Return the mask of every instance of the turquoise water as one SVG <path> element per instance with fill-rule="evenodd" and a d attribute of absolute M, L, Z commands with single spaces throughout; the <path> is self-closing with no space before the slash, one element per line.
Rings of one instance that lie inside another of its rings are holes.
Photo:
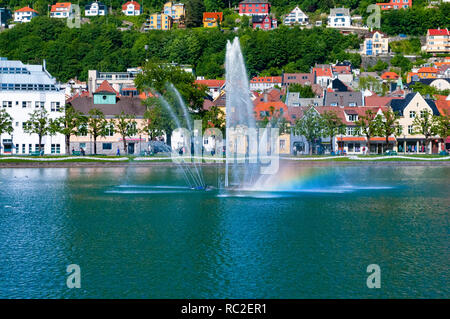
<path fill-rule="evenodd" d="M 148 167 L 0 169 L 0 297 L 5 298 L 365 298 L 450 297 L 448 274 L 449 268 L 449 189 L 450 167 L 409 166 L 401 168 L 394 166 L 323 166 L 309 167 L 300 164 L 283 166 L 278 176 L 269 182 L 272 191 L 223 192 L 213 188 L 209 192 L 194 191 L 184 188 L 181 172 L 172 167 Z M 68 289 L 66 285 L 66 266 L 77 263 L 81 269 L 81 289 Z M 377 263 L 381 268 L 381 289 L 367 289 L 366 266 Z M 210 185 L 215 185 L 220 170 L 207 166 L 205 176 Z"/>

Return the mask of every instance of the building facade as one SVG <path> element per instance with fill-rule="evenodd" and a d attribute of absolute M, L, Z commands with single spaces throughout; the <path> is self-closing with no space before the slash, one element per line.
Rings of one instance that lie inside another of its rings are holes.
<path fill-rule="evenodd" d="M 109 129 L 106 137 L 99 137 L 96 143 L 97 149 L 97 153 L 107 155 L 116 155 L 119 149 L 120 154 L 139 154 L 144 151 L 148 151 L 148 135 L 138 131 L 145 125 L 144 114 L 146 110 L 146 106 L 142 104 L 140 97 L 121 96 L 105 79 L 93 94 L 77 96 L 68 102 L 75 110 L 87 115 L 89 111 L 95 108 L 101 111 L 109 122 Z M 134 117 L 136 124 L 135 128 L 138 132 L 134 135 L 126 138 L 127 149 L 125 150 L 122 136 L 114 129 L 116 122 L 116 116 L 122 113 Z M 71 150 L 78 151 L 84 149 L 87 154 L 94 154 L 94 144 L 93 137 L 88 133 L 83 135 L 72 137 L 70 146 Z"/>
<path fill-rule="evenodd" d="M 55 3 L 57 4 L 51 6 L 50 17 L 53 18 L 68 18 L 74 11 L 72 4 L 69 2 L 65 2 L 61 3 Z"/>
<path fill-rule="evenodd" d="M 423 98 L 420 93 L 410 93 L 403 99 L 395 99 L 390 102 L 390 105 L 393 111 L 398 113 L 400 116 L 399 122 L 402 127 L 402 134 L 398 138 L 398 142 L 401 150 L 411 153 L 438 153 L 441 148 L 441 143 L 437 138 L 433 138 L 430 146 L 427 150 L 425 136 L 415 133 L 415 129 L 413 124 L 416 117 L 423 116 L 425 111 L 433 115 L 439 115 L 439 112 L 433 100 Z"/>
<path fill-rule="evenodd" d="M 14 12 L 14 22 L 22 23 L 23 22 L 30 22 L 32 18 L 38 16 L 38 12 L 35 10 L 29 7 L 26 7 L 19 9 Z"/>
<path fill-rule="evenodd" d="M 257 15 L 268 15 L 270 12 L 270 8 L 271 4 L 266 0 L 245 0 L 239 3 L 239 15 L 243 16 L 244 15 L 250 16 Z"/>
<path fill-rule="evenodd" d="M 105 4 L 96 1 L 88 4 L 85 7 L 85 16 L 105 16 L 107 13 L 107 8 Z"/>
<path fill-rule="evenodd" d="M 412 0 L 390 0 L 389 2 L 383 3 L 376 3 L 376 5 L 380 7 L 381 10 L 392 10 L 407 9 L 412 7 Z"/>
<path fill-rule="evenodd" d="M 266 16 L 257 15 L 253 15 L 252 18 L 252 23 L 253 29 L 271 30 L 277 28 L 277 20 L 268 15 Z"/>
<path fill-rule="evenodd" d="M 0 107 L 8 113 L 13 119 L 13 127 L 14 131 L 11 135 L 7 134 L 0 135 L 0 153 L 3 155 L 28 155 L 39 151 L 39 142 L 37 134 L 29 134 L 25 132 L 26 123 L 30 118 L 30 114 L 36 110 L 40 110 L 44 109 L 50 119 L 56 119 L 62 115 L 61 111 L 65 104 L 65 96 L 64 92 L 60 90 L 54 78 L 49 74 L 44 65 L 26 65 L 19 61 L 10 61 L 4 58 L 0 58 Z M 65 154 L 65 137 L 59 133 L 53 136 L 44 136 L 41 142 L 45 154 Z"/>
<path fill-rule="evenodd" d="M 122 13 L 127 16 L 138 16 L 142 14 L 142 10 L 141 6 L 138 2 L 134 1 L 129 1 L 122 5 Z"/>
<path fill-rule="evenodd" d="M 258 91 L 262 91 L 270 89 L 276 86 L 277 86 L 281 87 L 282 83 L 282 77 L 280 76 L 275 76 L 273 77 L 255 77 L 250 80 L 250 90 Z"/>
<path fill-rule="evenodd" d="M 351 25 L 351 21 L 350 10 L 347 8 L 332 8 L 334 9 L 330 9 L 330 14 L 328 17 L 328 26 L 331 27 L 335 28 L 344 27 L 350 27 Z"/>
<path fill-rule="evenodd" d="M 426 51 L 429 53 L 450 53 L 450 33 L 448 29 L 430 29 L 427 31 L 426 42 Z"/>
<path fill-rule="evenodd" d="M 389 53 L 389 39 L 387 35 L 379 31 L 374 32 L 370 33 L 365 37 L 361 54 L 365 55 L 370 56 L 384 55 Z"/>
<path fill-rule="evenodd" d="M 144 28 L 145 31 L 152 30 L 170 30 L 172 27 L 172 21 L 173 21 L 171 16 L 164 14 L 159 14 L 155 13 L 155 14 L 150 15 L 150 17 L 148 18 Z"/>
<path fill-rule="evenodd" d="M 117 92 L 122 93 L 122 91 L 128 88 L 134 88 L 135 86 L 134 81 L 137 75 L 143 71 L 139 68 L 130 68 L 125 72 L 101 72 L 97 70 L 88 70 L 88 82 L 87 84 L 89 92 L 95 92 L 104 80 L 107 80 Z"/>
<path fill-rule="evenodd" d="M 183 3 L 178 3 L 168 2 L 164 4 L 164 6 L 163 13 L 168 16 L 172 18 L 174 22 L 179 22 L 180 20 L 181 19 L 185 17 L 185 7 Z"/>
<path fill-rule="evenodd" d="M 286 25 L 307 25 L 309 21 L 309 17 L 297 6 L 285 17 L 283 23 Z"/>
<path fill-rule="evenodd" d="M 203 15 L 203 27 L 208 28 L 218 27 L 221 22 L 222 22 L 223 18 L 223 13 L 221 12 L 204 12 Z"/>

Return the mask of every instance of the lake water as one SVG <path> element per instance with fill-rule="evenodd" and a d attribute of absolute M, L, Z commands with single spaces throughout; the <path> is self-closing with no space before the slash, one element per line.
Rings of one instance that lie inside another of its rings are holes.
<path fill-rule="evenodd" d="M 414 166 L 398 167 L 393 165 L 313 166 L 298 164 L 283 165 L 277 177 L 270 181 L 271 191 L 224 192 L 213 188 L 208 192 L 186 189 L 180 171 L 173 167 L 151 167 L 135 166 L 87 168 L 0 168 L 0 298 L 374 298 L 449 298 L 449 190 L 450 166 Z M 66 285 L 66 266 L 77 263 L 81 269 L 81 289 L 68 289 Z M 366 285 L 368 264 L 378 264 L 381 269 L 381 289 L 369 289 Z M 215 167 L 205 167 L 204 172 L 209 185 L 215 185 L 221 170 Z"/>

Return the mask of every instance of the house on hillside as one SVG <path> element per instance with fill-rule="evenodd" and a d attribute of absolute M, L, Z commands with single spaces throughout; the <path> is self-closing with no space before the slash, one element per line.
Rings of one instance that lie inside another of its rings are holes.
<path fill-rule="evenodd" d="M 331 66 L 327 65 L 321 65 L 313 68 L 312 70 L 313 76 L 314 74 L 315 83 L 325 88 L 326 87 L 330 84 L 333 77 L 332 70 Z"/>
<path fill-rule="evenodd" d="M 386 34 L 379 31 L 376 31 L 369 33 L 365 36 L 361 52 L 362 55 L 373 56 L 384 55 L 389 53 L 389 38 Z"/>
<path fill-rule="evenodd" d="M 269 1 L 267 0 L 244 0 L 239 3 L 239 15 L 241 16 L 245 15 L 250 16 L 257 15 L 261 15 L 265 16 L 269 14 L 271 5 Z"/>
<path fill-rule="evenodd" d="M 437 28 L 439 29 L 428 29 L 426 39 L 426 53 L 450 53 L 450 31 L 447 29 L 443 29 Z"/>
<path fill-rule="evenodd" d="M 22 23 L 23 22 L 30 22 L 34 17 L 38 16 L 38 12 L 35 10 L 27 6 L 17 10 L 14 13 L 14 22 Z"/>
<path fill-rule="evenodd" d="M 330 9 L 330 14 L 328 17 L 328 26 L 333 28 L 346 27 L 350 27 L 351 25 L 351 21 L 350 10 L 347 8 L 341 7 L 343 8 L 334 8 Z"/>
<path fill-rule="evenodd" d="M 172 18 L 173 22 L 177 23 L 184 18 L 186 14 L 185 11 L 185 5 L 182 3 L 165 2 L 163 12 L 166 15 L 170 16 Z"/>
<path fill-rule="evenodd" d="M 74 10 L 73 5 L 69 2 L 64 2 L 62 3 L 55 3 L 57 4 L 51 6 L 50 15 L 51 18 L 67 18 L 73 14 Z"/>
<path fill-rule="evenodd" d="M 127 16 L 138 16 L 142 14 L 142 8 L 140 4 L 138 2 L 134 1 L 129 1 L 122 5 L 122 13 Z"/>
<path fill-rule="evenodd" d="M 204 12 L 203 15 L 203 27 L 208 28 L 218 27 L 221 22 L 222 22 L 223 18 L 223 12 Z"/>
<path fill-rule="evenodd" d="M 90 3 L 85 6 L 85 16 L 105 16 L 107 13 L 107 9 L 106 5 L 100 2 L 95 1 Z"/>
<path fill-rule="evenodd" d="M 277 28 L 277 20 L 269 15 L 265 16 L 257 15 L 253 15 L 252 18 L 252 23 L 253 29 L 271 30 Z"/>
<path fill-rule="evenodd" d="M 144 29 L 145 31 L 152 30 L 169 30 L 172 28 L 173 20 L 171 16 L 164 14 L 160 14 L 156 13 L 151 15 L 150 16 L 144 25 Z"/>
<path fill-rule="evenodd" d="M 286 25 L 307 25 L 309 21 L 309 18 L 297 5 L 290 13 L 285 16 L 283 23 Z"/>
<path fill-rule="evenodd" d="M 395 10 L 412 8 L 412 0 L 390 0 L 389 2 L 381 3 L 376 3 L 376 5 L 380 7 L 380 9 L 384 11 L 387 10 Z"/>

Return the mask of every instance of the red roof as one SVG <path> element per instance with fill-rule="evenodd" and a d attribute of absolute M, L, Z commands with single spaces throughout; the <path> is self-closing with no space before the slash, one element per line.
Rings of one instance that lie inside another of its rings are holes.
<path fill-rule="evenodd" d="M 423 67 L 418 70 L 418 73 L 438 73 L 438 69 L 437 69 L 433 67 Z"/>
<path fill-rule="evenodd" d="M 446 96 L 438 96 L 438 98 L 435 102 L 437 108 L 440 114 L 441 115 L 446 116 L 450 116 L 450 100 L 446 100 Z"/>
<path fill-rule="evenodd" d="M 260 112 L 263 111 L 270 111 L 272 107 L 273 107 L 276 116 L 282 114 L 278 113 L 280 109 L 283 109 L 283 114 L 282 112 L 283 117 L 289 120 L 288 109 L 285 103 L 279 101 L 277 102 L 260 102 L 255 105 L 254 110 L 256 113 L 256 118 L 257 120 L 261 120 Z"/>
<path fill-rule="evenodd" d="M 107 80 L 104 80 L 101 84 L 97 89 L 95 92 L 96 93 L 104 92 L 111 93 L 118 95 L 118 93 L 111 85 Z"/>
<path fill-rule="evenodd" d="M 381 75 L 381 78 L 386 80 L 387 79 L 395 79 L 395 80 L 399 78 L 399 75 L 394 72 L 386 72 Z"/>
<path fill-rule="evenodd" d="M 323 76 L 332 77 L 332 73 L 331 68 L 313 68 L 313 74 L 315 74 L 315 76 Z"/>
<path fill-rule="evenodd" d="M 37 11 L 27 6 L 28 7 L 24 7 L 15 11 L 16 12 L 33 12 L 38 13 Z"/>
<path fill-rule="evenodd" d="M 428 32 L 429 35 L 436 36 L 442 36 L 449 35 L 449 30 L 445 29 L 429 29 Z"/>
<path fill-rule="evenodd" d="M 204 12 L 203 15 L 203 21 L 205 21 L 205 19 L 216 19 L 220 21 L 221 22 L 223 18 L 223 13 L 221 12 Z"/>
<path fill-rule="evenodd" d="M 399 97 L 381 96 L 374 94 L 375 95 L 365 97 L 365 100 L 364 105 L 367 106 L 385 106 L 393 99 L 399 99 Z"/>
<path fill-rule="evenodd" d="M 203 80 L 195 80 L 195 83 L 200 85 L 204 85 L 208 87 L 221 87 L 225 84 L 225 80 L 219 80 L 209 79 L 205 79 Z"/>
<path fill-rule="evenodd" d="M 126 3 L 122 5 L 122 10 L 126 10 L 128 5 L 131 4 L 133 4 L 135 8 L 135 10 L 140 10 L 140 4 L 138 2 L 134 1 L 130 1 L 126 2 Z"/>
<path fill-rule="evenodd" d="M 72 4 L 69 2 L 65 2 L 61 3 L 57 3 L 51 7 L 51 12 L 60 11 L 62 10 L 58 10 L 56 9 L 62 8 L 68 10 L 70 9 L 68 8 L 70 8 Z"/>
<path fill-rule="evenodd" d="M 282 81 L 282 77 L 280 76 L 275 76 L 273 77 L 256 77 L 252 78 L 250 82 L 253 83 L 281 83 Z"/>

